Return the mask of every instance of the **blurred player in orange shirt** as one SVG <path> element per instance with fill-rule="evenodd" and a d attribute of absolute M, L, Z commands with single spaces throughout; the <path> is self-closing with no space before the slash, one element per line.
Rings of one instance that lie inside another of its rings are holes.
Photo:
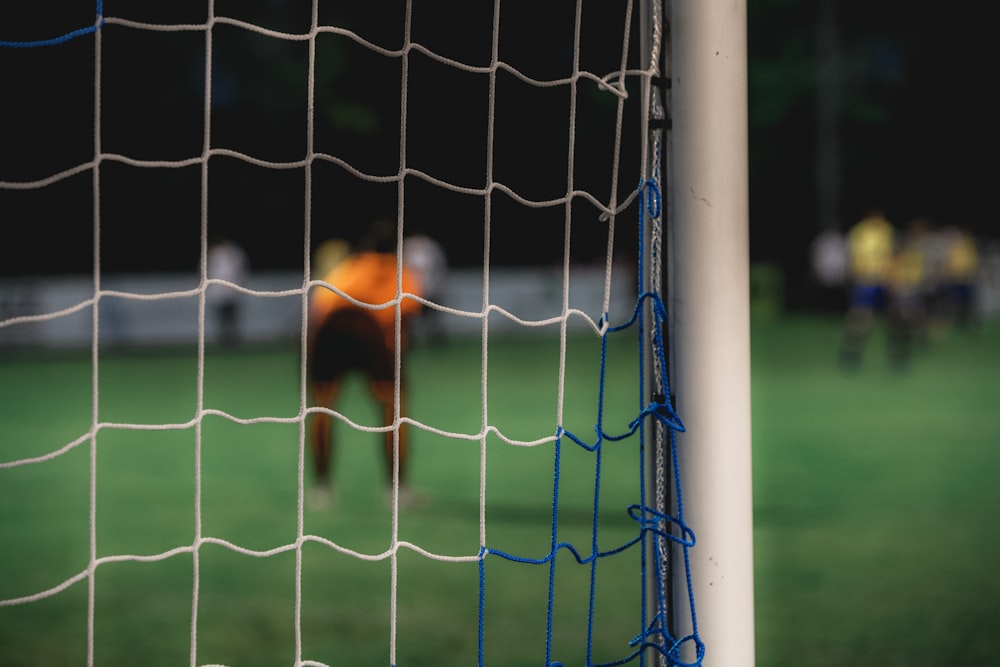
<path fill-rule="evenodd" d="M 345 375 L 355 370 L 366 374 L 370 392 L 382 408 L 385 425 L 393 425 L 395 418 L 395 401 L 397 336 L 401 361 L 407 348 L 409 321 L 421 310 L 421 304 L 412 298 L 400 297 L 402 293 L 421 295 L 421 287 L 416 277 L 404 267 L 399 275 L 396 251 L 395 225 L 381 220 L 360 244 L 358 250 L 335 265 L 323 280 L 351 298 L 347 298 L 323 286 L 314 287 L 309 303 L 308 362 L 312 394 L 317 406 L 333 408 L 339 397 Z M 312 498 L 316 506 L 328 502 L 331 486 L 330 472 L 333 446 L 331 415 L 317 411 L 312 417 L 310 433 L 316 484 Z M 406 479 L 408 451 L 406 427 L 401 424 L 398 429 L 398 453 L 392 429 L 385 434 L 385 453 L 390 489 L 394 479 L 395 465 L 398 459 L 399 503 L 406 506 L 414 499 Z M 400 362 L 399 401 L 401 414 L 405 414 L 406 395 Z"/>

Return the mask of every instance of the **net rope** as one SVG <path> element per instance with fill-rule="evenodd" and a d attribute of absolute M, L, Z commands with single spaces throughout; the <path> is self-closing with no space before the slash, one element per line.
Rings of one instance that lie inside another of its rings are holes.
<path fill-rule="evenodd" d="M 587 628 L 587 665 L 618 665 L 637 659 L 643 665 L 651 649 L 673 665 L 699 665 L 704 652 L 695 621 L 693 634 L 675 639 L 667 630 L 668 603 L 662 562 L 645 568 L 645 554 L 651 540 L 656 559 L 665 559 L 668 541 L 681 545 L 691 614 L 695 618 L 688 551 L 694 544 L 694 532 L 684 523 L 675 433 L 684 429 L 669 400 L 662 335 L 666 314 L 660 294 L 645 290 L 644 242 L 645 224 L 660 219 L 659 171 L 618 202 L 619 165 L 628 79 L 638 79 L 648 100 L 650 81 L 659 71 L 628 69 L 632 1 L 624 9 L 622 53 L 618 70 L 600 75 L 581 68 L 582 2 L 576 2 L 571 76 L 545 80 L 530 76 L 500 58 L 500 0 L 494 6 L 490 64 L 475 66 L 438 53 L 411 38 L 413 1 L 406 3 L 402 48 L 385 48 L 346 28 L 319 23 L 319 1 L 313 0 L 310 30 L 300 33 L 284 32 L 215 13 L 214 1 L 207 0 L 208 14 L 204 23 L 159 24 L 104 14 L 103 2 L 96 2 L 94 23 L 57 36 L 18 41 L 0 39 L 0 48 L 49 48 L 75 39 L 94 39 L 94 100 L 93 157 L 83 162 L 33 180 L 0 180 L 0 190 L 40 190 L 77 176 L 90 174 L 93 194 L 93 296 L 52 312 L 0 318 L 0 328 L 56 320 L 77 313 L 91 313 L 92 404 L 90 429 L 50 451 L 30 458 L 0 461 L 0 471 L 47 463 L 81 447 L 89 451 L 89 562 L 79 572 L 44 590 L 0 601 L 0 607 L 28 604 L 49 598 L 82 581 L 87 581 L 87 665 L 95 664 L 95 606 L 97 569 L 113 562 L 158 562 L 188 553 L 194 561 L 191 602 L 190 665 L 198 665 L 201 549 L 213 544 L 245 556 L 263 558 L 291 552 L 295 554 L 294 638 L 295 666 L 327 667 L 303 655 L 302 632 L 303 546 L 312 543 L 363 561 L 390 561 L 391 580 L 389 664 L 396 666 L 398 555 L 404 549 L 441 562 L 479 564 L 478 662 L 486 663 L 485 631 L 489 565 L 495 558 L 549 568 L 545 666 L 561 666 L 553 652 L 552 639 L 557 553 L 564 549 L 591 572 Z M 309 405 L 305 354 L 301 355 L 298 414 L 286 417 L 264 416 L 245 418 L 205 406 L 206 292 L 212 285 L 224 285 L 254 299 L 299 297 L 302 315 L 300 345 L 305 349 L 309 293 L 316 288 L 330 289 L 365 308 L 396 308 L 396 390 L 393 423 L 376 428 L 358 423 L 337 410 Z M 307 483 L 307 417 L 320 411 L 360 432 L 393 433 L 397 460 L 401 425 L 448 438 L 478 444 L 480 452 L 479 551 L 455 554 L 436 553 L 399 537 L 398 472 L 393 480 L 391 541 L 386 550 L 376 553 L 358 551 L 306 531 L 304 493 Z M 310 278 L 311 199 L 314 186 L 313 165 L 329 162 L 357 178 L 374 183 L 397 184 L 397 245 L 403 244 L 404 190 L 412 178 L 455 193 L 481 197 L 484 201 L 483 296 L 479 311 L 454 308 L 403 291 L 400 277 L 396 298 L 384 304 L 363 304 L 324 281 Z M 453 432 L 403 416 L 400 403 L 400 302 L 408 297 L 448 315 L 480 321 L 483 341 L 490 336 L 490 316 L 496 314 L 522 327 L 559 327 L 559 381 L 554 433 L 526 439 L 512 437 L 490 423 L 487 395 L 489 371 L 487 345 L 483 345 L 481 372 L 481 428 L 476 432 Z M 102 50 L 105 31 L 114 28 L 159 32 L 201 33 L 205 39 L 202 154 L 175 160 L 146 159 L 102 150 Z M 139 169 L 201 167 L 201 243 L 199 284 L 194 289 L 152 294 L 103 288 L 101 264 L 101 222 L 102 168 L 112 162 Z M 198 375 L 195 414 L 189 421 L 161 424 L 125 423 L 102 420 L 99 410 L 100 303 L 111 298 L 152 301 L 185 297 L 198 298 Z M 105 430 L 191 430 L 195 433 L 194 533 L 192 542 L 153 554 L 99 554 L 97 543 L 98 438 Z M 258 167 L 275 170 L 305 169 L 304 281 L 299 288 L 284 290 L 256 290 L 208 276 L 207 258 L 209 219 L 209 160 L 222 156 Z M 268 423 L 298 426 L 298 466 L 297 527 L 295 541 L 260 551 L 204 533 L 202 518 L 202 426 L 210 415 L 244 425 Z M 308 43 L 306 155 L 298 160 L 274 161 L 212 144 L 213 29 L 220 24 L 279 40 Z M 315 97 L 316 39 L 323 34 L 341 35 L 374 54 L 401 61 L 402 70 L 399 169 L 395 174 L 366 173 L 343 158 L 315 150 Z M 456 70 L 489 77 L 489 99 L 485 183 L 481 188 L 458 185 L 409 165 L 406 140 L 409 60 L 415 52 Z M 527 208 L 563 208 L 564 214 L 563 304 L 558 316 L 529 320 L 490 300 L 491 200 L 498 192 Z M 568 147 L 565 193 L 555 198 L 532 199 L 494 178 L 495 106 L 500 72 L 534 88 L 568 87 L 572 92 L 567 128 Z M 553 446 L 551 540 L 548 553 L 540 556 L 510 553 L 489 543 L 486 518 L 487 441 L 492 437 L 514 447 Z M 593 663 L 595 579 L 599 561 L 633 548 L 643 549 L 643 626 L 621 657 L 608 663 Z M 636 328 L 642 349 L 651 330 L 654 373 L 662 395 L 651 401 L 641 394 L 639 415 L 623 429 L 614 431 L 602 421 L 609 336 Z M 585 80 L 597 84 L 602 93 L 614 97 L 617 123 L 607 202 L 574 184 L 577 87 Z M 642 501 L 627 509 L 638 528 L 634 539 L 603 551 L 598 544 L 602 451 L 606 444 L 638 437 L 637 479 Z M 602 342 L 595 441 L 590 441 L 562 427 L 568 326 L 573 318 L 583 322 Z M 570 246 L 574 202 L 587 202 L 607 225 L 608 245 L 601 316 L 569 306 Z M 562 449 L 569 442 L 595 455 L 594 510 L 590 544 L 585 549 L 560 539 L 559 507 Z M 639 211 L 639 295 L 631 320 L 614 326 L 609 320 L 616 218 L 635 204 Z M 676 496 L 676 516 L 667 515 L 653 506 L 664 498 L 650 497 L 645 480 L 647 426 L 666 433 Z M 645 600 L 649 572 L 654 573 L 655 614 L 648 619 Z M 696 662 L 683 662 L 680 651 L 689 642 L 695 646 Z M 662 37 L 657 28 L 652 47 L 656 63 Z M 645 305 L 650 304 L 653 322 L 644 322 Z"/>

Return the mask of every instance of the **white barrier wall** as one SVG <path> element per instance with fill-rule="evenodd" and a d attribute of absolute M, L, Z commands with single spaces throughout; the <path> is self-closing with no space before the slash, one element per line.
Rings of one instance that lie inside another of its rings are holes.
<path fill-rule="evenodd" d="M 0 324 L 15 317 L 46 315 L 77 307 L 76 313 L 0 326 L 0 347 L 24 346 L 69 347 L 90 346 L 93 327 L 92 312 L 87 303 L 93 296 L 93 279 L 87 276 L 48 278 L 42 277 L 0 278 Z M 102 297 L 100 328 L 102 341 L 111 344 L 194 344 L 198 329 L 198 295 L 142 300 L 110 296 Z M 521 319 L 537 321 L 560 315 L 562 308 L 562 272 L 560 268 L 537 267 L 528 269 L 494 268 L 490 275 L 491 301 Z M 242 296 L 241 323 L 245 340 L 257 342 L 298 340 L 301 317 L 300 296 Z M 194 274 L 147 274 L 104 276 L 101 289 L 146 295 L 190 292 L 198 287 L 198 276 Z M 572 269 L 569 306 L 583 311 L 596 321 L 603 307 L 605 274 L 602 268 L 585 266 Z M 482 273 L 476 270 L 452 270 L 442 303 L 451 308 L 476 313 L 483 311 Z M 985 254 L 978 302 L 980 313 L 989 318 L 1000 317 L 1000 246 L 994 246 Z M 613 273 L 610 304 L 612 325 L 628 320 L 635 301 L 636 279 L 632 269 L 619 265 Z M 247 287 L 258 292 L 276 292 L 300 288 L 301 276 L 293 272 L 254 273 Z M 443 314 L 439 320 L 447 334 L 479 334 L 482 322 L 477 318 Z M 490 332 L 510 332 L 520 326 L 498 313 L 490 316 Z M 209 309 L 206 320 L 206 338 L 214 341 L 217 325 Z M 588 326 L 580 317 L 571 317 L 567 323 L 573 330 Z M 553 333 L 558 325 L 550 325 L 544 329 Z"/>
<path fill-rule="evenodd" d="M 197 341 L 199 305 L 198 275 L 192 274 L 141 274 L 102 277 L 99 329 L 102 343 L 146 345 L 193 343 Z M 89 347 L 94 324 L 89 300 L 93 298 L 94 284 L 90 276 L 48 278 L 38 277 L 0 279 L 0 323 L 19 316 L 31 319 L 0 327 L 0 346 Z M 562 269 L 544 267 L 523 269 L 495 268 L 490 272 L 490 302 L 523 320 L 538 321 L 559 316 L 563 308 Z M 240 323 L 244 340 L 256 342 L 299 340 L 302 301 L 300 295 L 240 295 Z M 582 310 L 595 322 L 602 315 L 606 277 L 602 267 L 574 267 L 569 284 L 569 308 Z M 451 270 L 442 303 L 450 308 L 477 314 L 483 311 L 483 277 L 480 270 Z M 628 320 L 635 302 L 636 280 L 631 270 L 615 270 L 611 285 L 610 312 L 612 324 Z M 253 273 L 246 287 L 257 292 L 274 293 L 301 288 L 302 276 L 294 272 Z M 441 313 L 438 321 L 448 334 L 479 333 L 482 327 L 480 318 Z M 500 313 L 490 315 L 489 330 L 495 333 L 525 329 Z M 215 340 L 216 323 L 209 298 L 206 313 L 206 339 Z M 567 321 L 570 329 L 587 328 L 586 319 L 575 315 Z M 133 295 L 160 295 L 155 299 L 113 296 L 106 292 L 123 292 Z M 544 326 L 545 331 L 556 333 L 559 324 Z M 40 317 L 68 310 L 73 311 L 58 317 Z"/>

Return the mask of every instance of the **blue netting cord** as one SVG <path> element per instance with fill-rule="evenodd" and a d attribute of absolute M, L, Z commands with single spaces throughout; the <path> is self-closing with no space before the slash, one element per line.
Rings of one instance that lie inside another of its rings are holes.
<path fill-rule="evenodd" d="M 638 405 L 645 405 L 645 367 L 646 347 L 644 337 L 644 313 L 643 302 L 646 296 L 644 281 L 645 271 L 645 239 L 644 204 L 648 205 L 648 198 L 643 197 L 643 186 L 640 182 L 638 201 L 638 242 L 636 282 L 638 298 L 630 321 L 636 325 L 639 379 L 638 386 Z M 649 570 L 648 554 L 649 550 L 647 531 L 639 530 L 640 558 L 641 603 L 640 612 L 642 629 L 648 628 L 649 590 L 648 574 Z M 647 490 L 645 419 L 638 417 L 630 423 L 629 435 L 639 431 L 639 449 L 638 453 L 640 496 L 640 502 L 643 507 L 647 506 Z M 641 667 L 646 664 L 646 651 L 640 647 L 632 656 L 638 655 Z"/>
<path fill-rule="evenodd" d="M 485 558 L 488 552 L 485 546 L 480 548 L 478 564 L 479 576 L 478 624 L 478 633 L 477 642 L 478 660 L 477 665 L 480 667 L 484 666 L 485 622 Z"/>
<path fill-rule="evenodd" d="M 552 665 L 552 640 L 554 595 L 556 568 L 556 553 L 559 546 L 557 542 L 558 520 L 558 503 L 560 483 L 561 457 L 561 439 L 562 428 L 558 427 L 554 450 L 554 468 L 550 549 L 547 614 L 546 627 L 545 665 Z"/>
<path fill-rule="evenodd" d="M 692 582 L 689 549 L 695 545 L 695 534 L 684 522 L 683 501 L 676 434 L 685 430 L 671 403 L 662 331 L 667 319 L 666 309 L 659 292 L 645 290 L 646 268 L 646 214 L 653 223 L 661 216 L 662 206 L 659 185 L 655 179 L 640 182 L 638 270 L 638 302 L 632 319 L 638 324 L 640 357 L 639 365 L 640 416 L 630 424 L 630 434 L 638 428 L 642 450 L 646 441 L 645 417 L 654 417 L 665 427 L 669 436 L 671 464 L 676 495 L 676 517 L 670 516 L 658 508 L 651 508 L 646 500 L 645 471 L 640 472 L 642 480 L 641 505 L 629 508 L 630 515 L 642 524 L 643 590 L 645 596 L 649 569 L 646 560 L 649 539 L 653 540 L 656 578 L 657 613 L 650 623 L 646 620 L 647 600 L 643 600 L 643 633 L 633 640 L 641 653 L 645 647 L 653 648 L 667 659 L 668 664 L 678 667 L 700 667 L 706 649 L 699 636 Z M 682 547 L 689 607 L 692 623 L 692 634 L 675 640 L 668 631 L 668 600 L 666 596 L 661 549 L 663 539 L 673 542 Z M 647 403 L 645 392 L 645 353 L 646 345 L 643 301 L 649 299 L 652 304 L 652 359 L 663 386 L 656 389 L 657 395 Z M 695 661 L 687 664 L 681 657 L 681 648 L 690 642 L 695 646 Z M 645 467 L 646 453 L 642 451 L 640 467 Z M 679 527 L 680 537 L 674 535 L 672 526 Z M 672 527 L 667 530 L 660 525 Z"/>
<path fill-rule="evenodd" d="M 595 438 L 592 443 L 560 426 L 556 429 L 553 454 L 553 478 L 550 540 L 547 553 L 537 557 L 514 554 L 482 545 L 479 555 L 479 595 L 478 666 L 485 664 L 485 627 L 486 557 L 490 555 L 517 563 L 548 566 L 545 654 L 544 667 L 563 667 L 563 663 L 553 659 L 553 636 L 557 555 L 562 550 L 570 553 L 578 564 L 590 568 L 585 667 L 611 667 L 636 661 L 645 666 L 652 655 L 659 654 L 671 667 L 700 667 L 706 649 L 698 634 L 690 566 L 689 549 L 695 546 L 695 533 L 685 522 L 678 461 L 677 433 L 686 430 L 671 402 L 666 380 L 665 349 L 662 332 L 667 315 L 663 301 L 657 291 L 643 291 L 646 216 L 659 217 L 661 209 L 660 192 L 655 180 L 640 185 L 640 212 L 639 295 L 631 317 L 622 325 L 605 327 L 602 337 Z M 627 643 L 627 653 L 610 662 L 593 663 L 593 653 L 597 567 L 600 559 L 620 554 L 634 547 L 640 548 L 642 603 L 639 633 Z M 608 443 L 622 441 L 631 436 L 638 436 L 639 474 L 639 502 L 626 508 L 627 515 L 637 524 L 636 534 L 623 543 L 600 551 L 598 536 L 603 447 Z M 562 472 L 561 455 L 565 443 L 572 443 L 595 455 L 591 539 L 589 553 L 582 553 L 574 544 L 559 540 L 559 504 Z M 604 409 L 609 335 L 621 332 L 635 326 L 639 337 L 639 414 L 621 431 L 609 432 L 604 423 Z M 676 494 L 676 517 L 647 501 L 646 433 L 649 420 L 656 420 L 669 434 L 670 457 Z M 668 542 L 682 550 L 693 630 L 691 634 L 675 639 L 668 630 L 668 605 L 661 549 Z M 650 400 L 645 396 L 645 354 L 650 354 L 664 386 Z M 695 661 L 685 662 L 681 655 L 693 644 Z M 646 312 L 652 316 L 652 336 L 646 333 Z M 655 607 L 650 606 L 649 595 L 655 596 Z M 602 324 L 609 320 L 605 313 Z"/>
<path fill-rule="evenodd" d="M 32 48 L 50 46 L 61 44 L 76 38 L 94 33 L 104 25 L 103 0 L 97 0 L 96 4 L 95 21 L 93 25 L 70 31 L 53 38 L 34 40 L 21 41 L 9 40 L 0 40 L 0 48 Z"/>

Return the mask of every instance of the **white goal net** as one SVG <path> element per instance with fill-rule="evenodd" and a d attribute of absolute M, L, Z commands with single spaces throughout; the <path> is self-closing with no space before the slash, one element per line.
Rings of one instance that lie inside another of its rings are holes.
<path fill-rule="evenodd" d="M 650 251 L 659 272 L 659 237 L 661 152 L 656 103 L 662 35 L 639 18 L 651 8 L 627 2 L 482 3 L 195 0 L 168 3 L 62 2 L 13 8 L 0 25 L 0 69 L 9 74 L 0 160 L 0 207 L 11 234 L 0 294 L 0 397 L 0 664 L 467 665 L 681 663 L 681 645 L 701 662 L 700 638 L 671 636 L 664 567 L 667 541 L 692 545 L 684 519 L 667 515 L 666 478 L 647 473 L 647 447 L 662 446 L 657 463 L 672 476 L 671 434 L 683 428 L 670 407 L 662 339 L 663 301 L 647 289 Z M 393 397 L 389 414 L 374 413 L 362 383 L 349 379 L 337 405 L 317 405 L 310 382 L 309 303 L 318 291 L 330 289 L 321 248 L 357 246 L 371 221 L 392 220 L 397 252 L 419 234 L 435 239 L 448 257 L 447 280 L 440 292 L 413 294 L 399 280 L 393 299 L 365 304 L 396 310 Z M 309 504 L 314 481 L 310 425 L 317 416 L 329 416 L 337 445 L 333 455 L 334 496 L 324 508 Z M 238 241 L 248 263 L 233 274 L 216 274 L 209 257 L 220 234 Z M 381 439 L 398 470 L 404 431 L 414 454 L 409 478 L 420 502 L 404 496 L 399 472 L 385 479 Z M 414 299 L 423 305 L 404 358 L 401 305 Z M 215 308 L 227 293 L 236 298 L 238 319 L 218 320 Z"/>

